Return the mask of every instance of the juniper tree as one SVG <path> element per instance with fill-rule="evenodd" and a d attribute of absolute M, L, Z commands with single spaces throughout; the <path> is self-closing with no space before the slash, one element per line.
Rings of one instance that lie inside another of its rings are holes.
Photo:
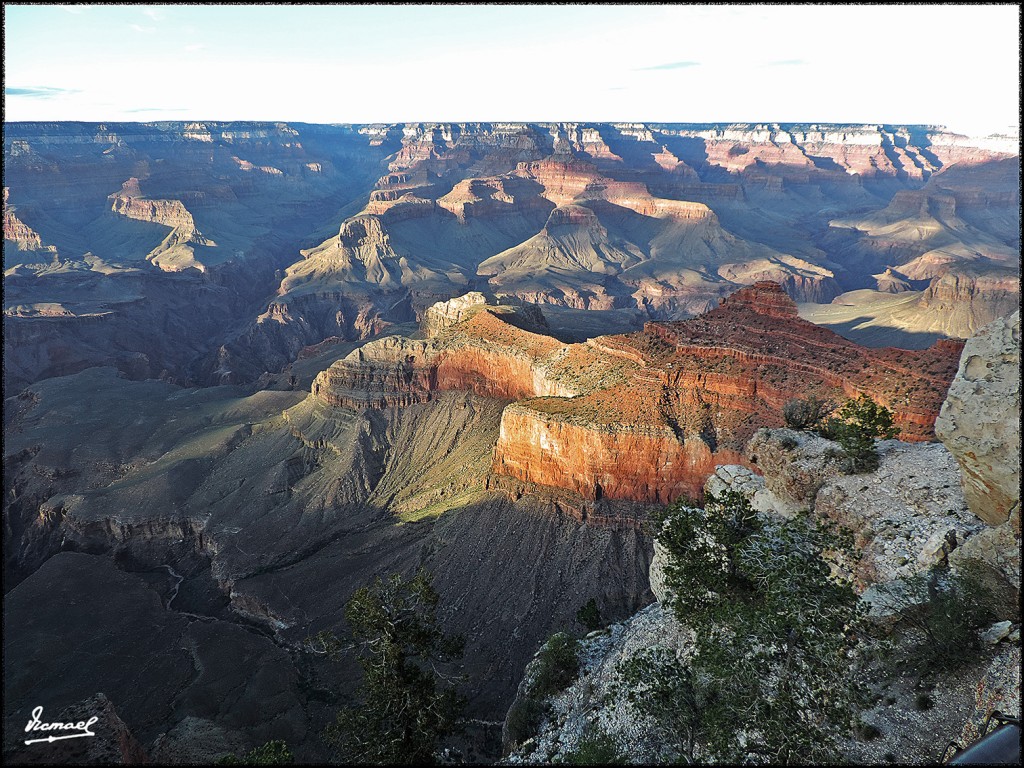
<path fill-rule="evenodd" d="M 665 734 L 679 734 L 678 749 L 685 758 L 693 760 L 698 740 L 706 757 L 725 762 L 818 763 L 836 760 L 841 739 L 848 733 L 861 692 L 854 675 L 853 650 L 862 613 L 858 598 L 847 580 L 833 574 L 834 553 L 850 551 L 850 539 L 805 519 L 773 520 L 759 518 L 742 495 L 732 492 L 708 499 L 704 510 L 679 504 L 669 510 L 659 541 L 667 549 L 666 584 L 672 595 L 667 605 L 683 625 L 693 630 L 693 647 L 685 663 L 674 653 L 641 654 L 619 668 L 624 680 L 638 691 L 633 702 L 662 725 Z"/>
<path fill-rule="evenodd" d="M 871 472 L 879 467 L 879 457 L 874 442 L 875 438 L 888 439 L 896 437 L 900 431 L 894 422 L 893 412 L 878 404 L 869 395 L 861 394 L 858 398 L 849 400 L 837 411 L 836 415 L 823 421 L 818 430 L 822 435 L 839 443 L 845 454 L 848 471 L 855 473 Z"/>
<path fill-rule="evenodd" d="M 357 693 L 358 703 L 342 709 L 324 735 L 335 746 L 341 763 L 372 764 L 433 764 L 440 740 L 454 731 L 463 702 L 436 664 L 458 658 L 462 652 L 462 639 L 444 636 L 436 618 L 439 598 L 426 575 L 421 572 L 408 581 L 396 574 L 385 580 L 378 578 L 369 586 L 358 590 L 346 605 L 345 614 L 364 679 Z M 338 658 L 344 646 L 330 633 L 320 633 L 312 642 L 321 651 Z"/>

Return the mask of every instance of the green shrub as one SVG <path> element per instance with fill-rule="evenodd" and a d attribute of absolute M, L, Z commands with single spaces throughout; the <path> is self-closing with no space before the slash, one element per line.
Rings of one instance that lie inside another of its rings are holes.
<path fill-rule="evenodd" d="M 575 680 L 579 671 L 579 642 L 568 634 L 560 632 L 553 635 L 545 644 L 538 655 L 537 666 L 532 683 L 529 687 L 529 696 L 538 699 L 543 699 L 561 692 Z"/>
<path fill-rule="evenodd" d="M 934 706 L 934 701 L 928 693 L 921 692 L 915 695 L 915 708 L 920 711 L 926 711 L 932 709 Z"/>
<path fill-rule="evenodd" d="M 817 429 L 819 434 L 840 444 L 844 451 L 845 471 L 856 474 L 873 471 L 879 467 L 879 457 L 875 444 L 875 438 L 890 439 L 899 435 L 899 430 L 895 425 L 892 412 L 877 403 L 865 393 L 856 398 L 848 401 L 833 416 L 822 421 Z"/>
<path fill-rule="evenodd" d="M 457 730 L 464 702 L 448 679 L 439 672 L 436 664 L 455 660 L 462 655 L 463 639 L 443 634 L 437 614 L 440 598 L 424 571 L 406 580 L 398 573 L 357 590 L 345 606 L 345 618 L 351 630 L 356 659 L 363 672 L 363 681 L 356 693 L 357 704 L 339 709 L 334 722 L 325 729 L 325 737 L 336 749 L 336 755 L 342 763 L 407 764 L 433 764 L 440 741 Z M 334 659 L 340 654 L 340 643 L 330 635 L 311 639 L 314 648 L 319 645 Z"/>
<path fill-rule="evenodd" d="M 586 729 L 576 749 L 565 756 L 564 762 L 571 765 L 626 765 L 626 759 L 619 751 L 613 738 L 592 723 Z"/>
<path fill-rule="evenodd" d="M 835 404 L 828 400 L 820 400 L 814 396 L 804 399 L 794 399 L 787 402 L 783 407 L 783 418 L 787 427 L 796 430 L 812 430 L 835 409 Z"/>
<path fill-rule="evenodd" d="M 581 625 L 589 631 L 594 631 L 600 629 L 604 626 L 600 612 L 594 598 L 590 598 L 576 613 L 576 622 Z"/>
<path fill-rule="evenodd" d="M 215 764 L 222 765 L 291 765 L 294 761 L 293 755 L 288 748 L 286 742 L 279 740 L 273 740 L 251 750 L 246 754 L 241 756 L 227 755 L 217 760 Z"/>

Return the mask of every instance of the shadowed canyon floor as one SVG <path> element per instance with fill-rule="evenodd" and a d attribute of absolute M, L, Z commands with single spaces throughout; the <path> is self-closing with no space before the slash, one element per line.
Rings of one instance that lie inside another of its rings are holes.
<path fill-rule="evenodd" d="M 199 744 L 252 746 L 272 737 L 285 738 L 310 759 L 323 755 L 318 735 L 339 692 L 352 689 L 351 664 L 310 669 L 297 649 L 304 638 L 324 628 L 339 628 L 346 599 L 374 576 L 426 567 L 443 598 L 445 627 L 469 637 L 464 667 L 473 709 L 484 719 L 499 721 L 523 666 L 544 636 L 570 623 L 577 607 L 595 596 L 610 614 L 624 616 L 650 600 L 646 579 L 650 543 L 636 530 L 583 525 L 560 508 L 580 501 L 554 493 L 518 495 L 486 490 L 490 456 L 504 402 L 453 391 L 429 403 L 384 413 L 326 409 L 302 393 L 261 391 L 247 397 L 234 386 L 186 391 L 163 382 L 129 382 L 104 368 L 35 384 L 6 428 L 12 453 L 5 472 L 14 501 L 7 510 L 7 585 L 20 580 L 5 608 L 7 622 L 22 629 L 7 635 L 6 657 L 23 672 L 7 677 L 7 710 L 27 714 L 43 690 L 57 709 L 103 690 L 132 731 L 146 744 L 191 717 L 216 723 Z M 172 589 L 157 569 L 166 563 L 183 577 L 169 607 L 160 605 Z M 125 690 L 108 683 L 115 657 L 135 682 Z M 79 658 L 56 651 L 62 645 L 104 648 L 103 654 Z M 166 677 L 161 666 L 135 666 L 150 653 L 177 671 Z M 66 598 L 80 607 L 81 620 L 59 608 Z M 70 593 L 55 600 L 50 586 L 57 580 Z M 159 687 L 142 708 L 133 698 Z"/>

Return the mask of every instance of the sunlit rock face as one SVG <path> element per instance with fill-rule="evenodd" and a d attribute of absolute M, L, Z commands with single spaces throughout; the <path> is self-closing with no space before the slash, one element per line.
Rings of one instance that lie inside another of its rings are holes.
<path fill-rule="evenodd" d="M 1007 317 L 993 322 L 965 344 L 957 373 L 936 424 L 936 433 L 957 459 L 963 472 L 964 492 L 971 510 L 990 525 L 998 525 L 1007 521 L 1013 507 L 1020 504 L 1020 315 L 1019 310 Z"/>
<path fill-rule="evenodd" d="M 417 123 L 367 126 L 327 126 L 268 123 L 169 122 L 149 124 L 9 124 L 5 133 L 5 309 L 12 328 L 9 342 L 31 337 L 40 354 L 13 353 L 4 372 L 12 386 L 109 362 L 131 377 L 163 375 L 201 385 L 253 381 L 292 362 L 299 351 L 333 337 L 352 342 L 380 334 L 390 325 L 418 322 L 430 306 L 473 290 L 559 308 L 630 312 L 639 320 L 679 320 L 703 313 L 740 287 L 770 279 L 797 301 L 825 305 L 841 295 L 857 323 L 836 322 L 838 329 L 861 342 L 925 346 L 939 336 L 965 338 L 1010 309 L 1019 296 L 1019 175 L 1014 142 L 995 137 L 977 140 L 927 126 L 792 124 Z M 908 301 L 892 308 L 859 291 L 873 287 L 907 294 Z M 858 325 L 875 321 L 908 332 L 892 341 Z M 891 269 L 898 279 L 875 281 Z"/>
<path fill-rule="evenodd" d="M 812 395 L 839 398 L 866 392 L 893 409 L 906 440 L 928 440 L 961 346 L 948 342 L 920 352 L 866 349 L 798 318 L 795 305 L 777 283 L 761 282 L 735 293 L 707 315 L 676 323 L 649 323 L 641 333 L 593 338 L 583 344 L 563 344 L 552 337 L 520 327 L 532 316 L 526 307 L 488 306 L 481 294 L 472 294 L 430 307 L 425 315 L 426 340 L 392 337 L 370 342 L 321 373 L 313 384 L 313 395 L 327 406 L 357 409 L 386 409 L 426 402 L 446 391 L 464 391 L 514 402 L 505 407 L 493 453 L 492 473 L 526 483 L 566 489 L 588 500 L 619 499 L 660 503 L 698 495 L 717 464 L 750 464 L 742 448 L 760 424 L 780 424 L 782 407 L 790 399 Z"/>

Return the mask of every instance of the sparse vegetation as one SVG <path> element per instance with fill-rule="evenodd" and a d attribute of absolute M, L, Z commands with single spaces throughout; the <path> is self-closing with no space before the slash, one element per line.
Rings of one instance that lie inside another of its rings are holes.
<path fill-rule="evenodd" d="M 433 764 L 438 741 L 453 731 L 463 703 L 448 680 L 437 670 L 436 663 L 458 658 L 462 652 L 462 639 L 445 636 L 440 630 L 436 614 L 439 598 L 426 575 L 422 572 L 407 581 L 397 574 L 356 591 L 345 607 L 345 617 L 351 629 L 358 662 L 365 676 L 357 694 L 358 704 L 342 709 L 324 734 L 342 763 L 397 764 Z M 343 650 L 335 637 L 323 633 L 313 641 L 334 657 Z"/>
<path fill-rule="evenodd" d="M 856 398 L 848 401 L 833 416 L 822 421 L 816 430 L 823 436 L 839 443 L 844 452 L 845 471 L 854 474 L 869 472 L 879 468 L 879 456 L 874 442 L 876 438 L 891 439 L 899 435 L 899 428 L 895 426 L 893 415 L 890 410 L 878 404 L 865 393 Z"/>
<path fill-rule="evenodd" d="M 254 748 L 244 755 L 239 756 L 231 755 L 224 756 L 216 761 L 216 765 L 290 765 L 294 763 L 293 755 L 283 740 L 273 740 Z"/>
<path fill-rule="evenodd" d="M 603 625 L 601 614 L 594 598 L 590 598 L 576 613 L 576 622 L 589 631 L 594 631 L 600 629 Z"/>
<path fill-rule="evenodd" d="M 693 654 L 685 664 L 670 653 L 642 653 L 622 667 L 623 679 L 641 685 L 634 697 L 639 707 L 661 721 L 668 735 L 675 735 L 680 753 L 690 759 L 698 742 L 712 760 L 723 762 L 765 761 L 776 763 L 834 761 L 864 693 L 855 676 L 857 631 L 864 611 L 849 582 L 833 574 L 827 557 L 852 556 L 850 538 L 803 518 L 779 522 L 759 518 L 742 495 L 730 491 L 717 498 L 709 496 L 704 510 L 677 505 L 672 507 L 659 539 L 668 551 L 665 582 L 674 595 L 669 605 L 681 622 L 694 631 Z"/>

